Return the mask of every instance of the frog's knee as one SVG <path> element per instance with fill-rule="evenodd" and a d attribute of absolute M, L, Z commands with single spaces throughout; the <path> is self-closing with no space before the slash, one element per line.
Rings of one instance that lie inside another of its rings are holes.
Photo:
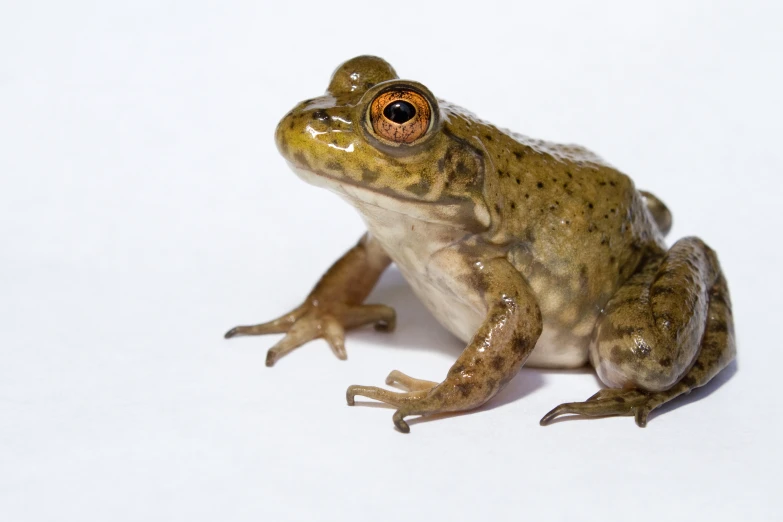
<path fill-rule="evenodd" d="M 666 235 L 671 229 L 673 221 L 672 214 L 666 205 L 658 198 L 651 193 L 644 191 L 639 191 L 643 197 L 648 210 L 652 216 L 657 226 L 663 235 Z"/>
<path fill-rule="evenodd" d="M 659 349 L 650 345 L 638 336 L 621 343 L 599 343 L 591 350 L 590 357 L 597 374 L 603 383 L 612 388 L 637 388 L 653 392 L 667 390 L 673 386 L 684 372 L 679 366 L 673 357 L 667 354 L 661 354 Z"/>

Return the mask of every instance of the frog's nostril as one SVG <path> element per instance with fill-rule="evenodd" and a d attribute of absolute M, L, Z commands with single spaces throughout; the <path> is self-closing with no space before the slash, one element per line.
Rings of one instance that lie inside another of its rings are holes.
<path fill-rule="evenodd" d="M 320 121 L 327 122 L 331 119 L 329 115 L 323 110 L 317 110 L 312 114 L 312 118 Z"/>

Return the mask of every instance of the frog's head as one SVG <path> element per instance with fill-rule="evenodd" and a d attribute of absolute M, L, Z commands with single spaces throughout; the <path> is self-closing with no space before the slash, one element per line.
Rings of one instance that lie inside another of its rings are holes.
<path fill-rule="evenodd" d="M 484 156 L 480 144 L 454 130 L 450 121 L 461 118 L 459 112 L 444 102 L 439 102 L 426 87 L 416 82 L 399 79 L 393 68 L 381 58 L 360 55 L 336 68 L 325 95 L 301 103 L 283 117 L 276 130 L 276 142 L 280 151 L 297 174 L 309 183 L 324 186 L 357 203 L 379 207 L 420 219 L 475 230 L 486 229 L 490 218 L 483 198 Z"/>

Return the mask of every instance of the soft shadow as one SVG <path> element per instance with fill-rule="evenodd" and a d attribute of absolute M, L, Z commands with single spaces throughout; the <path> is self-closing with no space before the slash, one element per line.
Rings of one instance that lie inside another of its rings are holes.
<path fill-rule="evenodd" d="M 563 369 L 551 368 L 537 368 L 536 370 L 544 375 L 588 375 L 592 376 L 596 383 L 597 389 L 601 389 L 606 387 L 599 378 L 593 367 L 588 363 L 583 366 L 576 368 Z"/>
<path fill-rule="evenodd" d="M 456 360 L 464 348 L 464 344 L 443 327 L 415 295 L 396 267 L 392 265 L 384 274 L 366 302 L 385 304 L 394 307 L 398 314 L 396 331 L 389 334 L 374 332 L 371 328 L 353 331 L 351 335 L 372 343 L 406 349 L 422 349 L 440 352 Z M 519 400 L 543 386 L 546 374 L 591 374 L 596 380 L 596 391 L 605 387 L 598 378 L 593 368 L 589 366 L 573 369 L 522 368 L 519 374 L 495 397 L 479 408 L 465 412 L 435 414 L 417 417 L 407 421 L 410 426 L 430 421 L 491 410 Z M 652 412 L 649 419 L 706 398 L 737 374 L 738 365 L 736 359 L 706 385 L 663 405 Z M 357 406 L 392 409 L 388 404 L 372 401 L 356 401 Z M 576 419 L 587 420 L 591 417 L 567 415 L 553 419 L 548 425 Z"/>
<path fill-rule="evenodd" d="M 461 412 L 444 413 L 421 416 L 405 421 L 411 426 L 436 420 L 471 414 L 478 414 L 498 408 L 521 399 L 543 386 L 544 382 L 543 374 L 537 369 L 522 368 L 512 381 L 493 398 L 483 405 L 475 409 Z"/>
<path fill-rule="evenodd" d="M 544 385 L 545 381 L 544 376 L 540 369 L 528 368 L 523 367 L 510 383 L 494 397 L 484 405 L 480 407 L 477 411 L 491 410 L 519 400 L 529 395 Z"/>
<path fill-rule="evenodd" d="M 464 348 L 464 344 L 441 325 L 417 297 L 402 276 L 396 266 L 392 265 L 383 275 L 376 287 L 365 302 L 383 304 L 393 307 L 397 313 L 397 329 L 389 334 L 375 332 L 369 327 L 351 333 L 352 337 L 377 344 L 406 349 L 424 349 L 442 353 L 456 360 Z"/>
<path fill-rule="evenodd" d="M 450 418 L 456 418 L 464 415 L 477 414 L 482 410 L 480 409 L 457 412 L 440 413 L 427 415 L 423 415 L 413 418 L 405 419 L 406 423 L 411 427 L 415 425 Z"/>
<path fill-rule="evenodd" d="M 687 395 L 680 396 L 656 409 L 648 415 L 648 422 L 658 416 L 674 410 L 686 405 L 699 401 L 709 396 L 735 376 L 738 370 L 738 363 L 735 358 L 729 365 L 704 386 L 693 390 Z"/>
<path fill-rule="evenodd" d="M 709 382 L 704 386 L 692 390 L 689 394 L 680 396 L 652 411 L 648 416 L 648 423 L 658 416 L 695 402 L 699 401 L 709 396 L 731 379 L 738 372 L 738 364 L 736 358 L 723 370 Z M 590 416 L 571 414 L 567 414 L 555 418 L 546 423 L 547 427 L 562 422 L 577 420 L 588 420 L 612 417 L 612 415 L 604 416 Z M 587 371 L 593 371 L 589 367 Z M 606 388 L 602 384 L 601 389 Z"/>

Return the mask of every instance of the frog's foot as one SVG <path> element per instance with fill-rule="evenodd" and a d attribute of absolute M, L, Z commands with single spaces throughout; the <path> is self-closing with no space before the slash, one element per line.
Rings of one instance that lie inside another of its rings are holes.
<path fill-rule="evenodd" d="M 589 417 L 634 416 L 636 423 L 639 427 L 646 427 L 647 417 L 651 411 L 670 399 L 665 393 L 648 392 L 636 389 L 603 389 L 583 402 L 564 403 L 558 406 L 545 415 L 540 422 L 542 426 L 562 415 L 570 414 Z"/>
<path fill-rule="evenodd" d="M 373 386 L 352 385 L 347 389 L 346 398 L 348 405 L 355 405 L 355 396 L 362 396 L 382 402 L 398 408 L 393 417 L 394 424 L 404 433 L 410 432 L 408 424 L 403 420 L 404 416 L 411 415 L 413 411 L 421 410 L 422 403 L 426 402 L 430 392 L 439 384 L 435 382 L 411 377 L 394 369 L 386 378 L 386 384 L 400 388 L 407 391 L 401 392 L 396 392 Z"/>
<path fill-rule="evenodd" d="M 347 403 L 351 406 L 355 404 L 355 396 L 359 395 L 386 403 L 396 407 L 400 407 L 414 399 L 416 399 L 426 396 L 429 391 L 439 383 L 431 381 L 413 378 L 401 372 L 394 370 L 389 374 L 385 380 L 386 384 L 405 390 L 404 392 L 396 392 L 373 386 L 352 385 L 347 389 L 346 396 Z"/>
<path fill-rule="evenodd" d="M 307 342 L 320 338 L 325 339 L 336 356 L 343 361 L 347 358 L 344 342 L 345 330 L 375 322 L 375 329 L 381 331 L 393 331 L 396 322 L 394 309 L 384 305 L 361 305 L 351 306 L 334 303 L 323 303 L 319 306 L 308 302 L 289 313 L 270 322 L 249 326 L 238 326 L 225 333 L 225 339 L 240 335 L 260 335 L 276 333 L 286 333 L 285 337 L 267 351 L 266 365 L 272 367 L 278 359 Z"/>

